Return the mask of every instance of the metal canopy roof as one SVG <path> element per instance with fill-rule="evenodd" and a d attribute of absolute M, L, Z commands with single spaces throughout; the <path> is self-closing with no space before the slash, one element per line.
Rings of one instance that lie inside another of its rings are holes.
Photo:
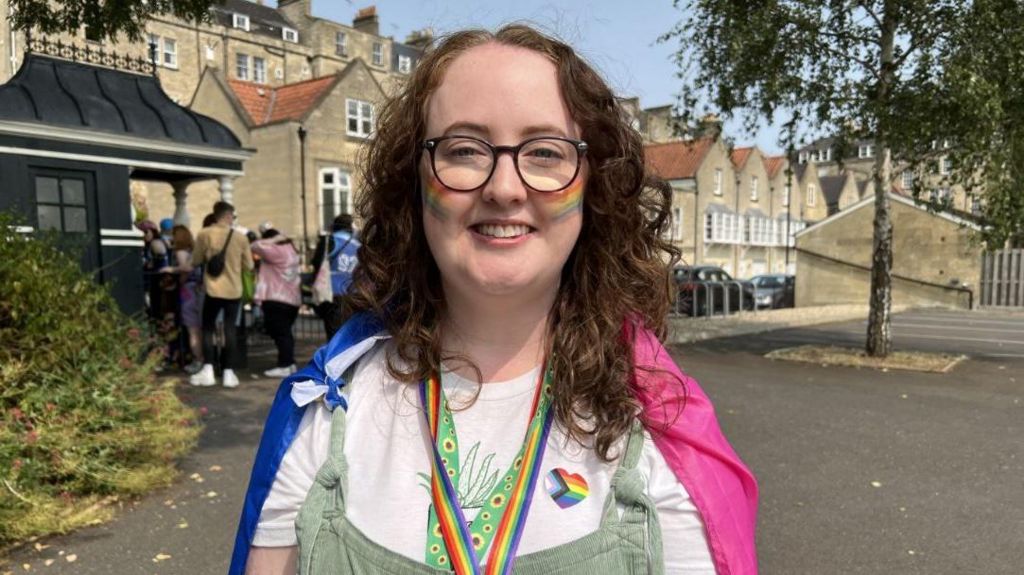
<path fill-rule="evenodd" d="M 242 162 L 252 156 L 252 150 L 244 149 L 231 130 L 216 120 L 196 113 L 174 102 L 163 90 L 155 76 L 116 69 L 90 63 L 96 60 L 109 66 L 111 55 L 74 47 L 63 46 L 62 56 L 82 57 L 84 63 L 32 52 L 27 53 L 20 69 L 8 83 L 0 86 L 0 153 L 30 153 L 41 148 L 83 160 L 130 165 L 156 173 L 187 174 L 196 176 L 241 175 Z M 116 63 L 129 60 L 112 57 Z M 133 65 L 133 71 L 146 67 Z"/>

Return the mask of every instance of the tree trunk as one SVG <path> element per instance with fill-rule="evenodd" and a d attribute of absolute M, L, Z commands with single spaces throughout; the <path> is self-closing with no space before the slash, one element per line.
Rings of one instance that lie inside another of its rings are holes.
<path fill-rule="evenodd" d="M 892 344 L 891 322 L 892 282 L 892 227 L 889 197 L 891 161 L 887 135 L 890 110 L 889 102 L 895 77 L 893 63 L 895 35 L 897 25 L 894 0 L 885 2 L 880 39 L 880 76 L 876 104 L 877 123 L 876 128 L 876 141 L 877 151 L 873 172 L 875 188 L 875 211 L 873 225 L 873 242 L 869 316 L 867 329 L 866 354 L 873 357 L 885 357 L 890 353 Z"/>

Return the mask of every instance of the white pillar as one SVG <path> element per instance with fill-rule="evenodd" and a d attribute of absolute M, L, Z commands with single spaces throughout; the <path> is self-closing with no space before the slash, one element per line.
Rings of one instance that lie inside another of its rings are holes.
<path fill-rule="evenodd" d="M 234 204 L 233 197 L 233 193 L 234 189 L 233 185 L 234 177 L 230 176 L 221 176 L 219 179 L 219 188 L 221 196 L 221 201 L 222 201 Z"/>
<path fill-rule="evenodd" d="M 176 225 L 182 225 L 186 227 L 190 227 L 190 219 L 187 210 L 187 189 L 190 181 L 177 181 L 172 184 L 173 188 L 173 194 L 175 202 L 175 210 L 173 220 Z"/>

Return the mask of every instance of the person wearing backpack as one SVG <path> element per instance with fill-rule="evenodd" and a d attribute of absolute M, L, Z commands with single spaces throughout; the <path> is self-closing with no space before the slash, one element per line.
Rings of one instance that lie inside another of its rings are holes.
<path fill-rule="evenodd" d="M 219 201 L 214 205 L 213 212 L 215 223 L 199 232 L 195 242 L 192 262 L 194 266 L 204 265 L 203 283 L 205 294 L 202 310 L 202 332 L 204 364 L 200 370 L 190 378 L 190 384 L 198 386 L 211 386 L 216 384 L 213 362 L 215 356 L 214 337 L 217 315 L 223 311 L 224 337 L 223 372 L 223 385 L 230 388 L 237 387 L 240 381 L 234 371 L 238 360 L 237 353 L 238 347 L 236 327 L 240 324 L 242 309 L 241 300 L 243 291 L 242 276 L 243 270 L 253 270 L 254 265 L 250 244 L 244 233 L 234 233 L 235 209 L 230 203 Z"/>
<path fill-rule="evenodd" d="M 324 321 L 327 342 L 337 332 L 346 316 L 343 305 L 343 298 L 352 281 L 352 274 L 358 262 L 357 253 L 361 244 L 355 236 L 352 214 L 340 214 L 333 220 L 331 233 L 321 237 L 313 256 L 312 265 L 314 270 L 319 270 L 325 258 L 329 267 L 333 300 L 318 304 L 313 311 Z"/>

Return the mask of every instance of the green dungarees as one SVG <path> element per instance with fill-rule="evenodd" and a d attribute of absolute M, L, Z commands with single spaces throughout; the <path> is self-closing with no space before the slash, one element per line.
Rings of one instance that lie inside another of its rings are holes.
<path fill-rule="evenodd" d="M 630 433 L 625 453 L 611 483 L 611 490 L 605 502 L 603 519 L 598 530 L 575 541 L 517 557 L 513 571 L 514 575 L 533 575 L 662 574 L 664 570 L 660 527 L 654 505 L 646 494 L 644 481 L 636 467 L 643 445 L 642 426 L 636 423 Z M 420 575 L 449 573 L 393 552 L 369 539 L 345 517 L 345 494 L 348 487 L 348 466 L 343 452 L 346 416 L 343 408 L 333 410 L 328 459 L 319 471 L 296 520 L 299 551 L 299 575 Z M 621 519 L 616 508 L 616 502 L 624 508 Z"/>

